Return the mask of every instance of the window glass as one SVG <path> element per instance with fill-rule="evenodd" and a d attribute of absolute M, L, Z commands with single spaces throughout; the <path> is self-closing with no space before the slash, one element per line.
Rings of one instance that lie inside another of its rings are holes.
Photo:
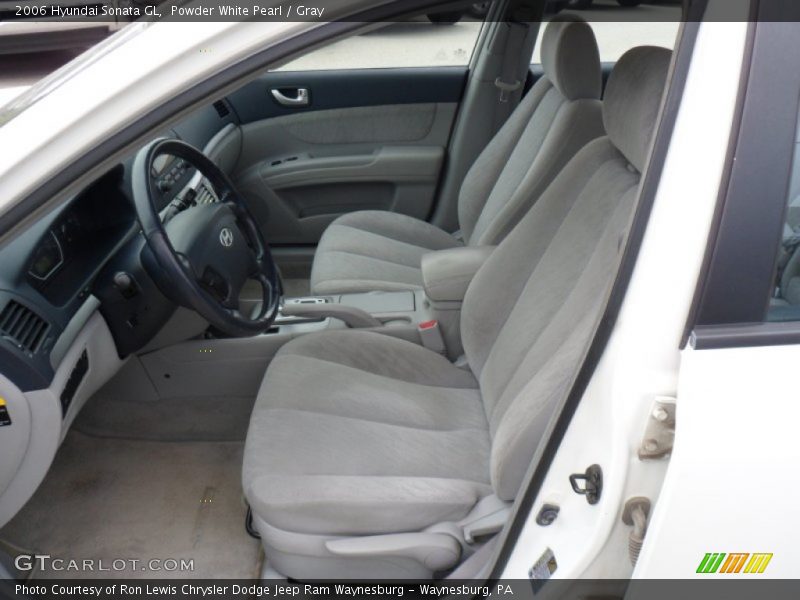
<path fill-rule="evenodd" d="M 482 23 L 479 18 L 466 12 L 454 11 L 428 17 L 423 16 L 406 22 L 388 23 L 375 30 L 340 40 L 295 59 L 276 70 L 285 71 L 419 67 L 464 66 L 469 64 Z"/>
<path fill-rule="evenodd" d="M 793 153 L 793 166 L 787 196 L 787 207 L 781 245 L 778 258 L 775 285 L 768 315 L 768 320 L 775 321 L 800 321 L 800 124 L 798 124 Z"/>
<path fill-rule="evenodd" d="M 676 21 L 647 22 L 633 21 L 620 22 L 602 21 L 591 21 L 591 11 L 583 11 L 576 14 L 588 21 L 594 32 L 597 40 L 601 62 L 616 62 L 625 52 L 634 47 L 644 45 L 654 45 L 670 48 L 674 47 L 680 24 L 677 20 L 681 14 L 676 12 Z M 533 53 L 532 64 L 541 64 L 541 33 Z M 560 14 L 571 14 L 567 11 Z"/>

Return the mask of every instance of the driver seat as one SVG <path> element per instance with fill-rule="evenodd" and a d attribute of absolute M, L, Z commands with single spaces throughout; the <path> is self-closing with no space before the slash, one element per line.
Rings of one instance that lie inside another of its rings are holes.
<path fill-rule="evenodd" d="M 672 55 L 664 48 L 639 47 L 621 57 L 609 80 L 603 114 L 607 136 L 590 142 L 571 161 L 475 276 L 464 301 L 461 324 L 468 368 L 457 367 L 438 354 L 409 342 L 371 331 L 333 331 L 301 337 L 284 346 L 268 368 L 253 411 L 244 455 L 243 484 L 270 566 L 283 575 L 299 579 L 352 578 L 425 578 L 450 569 L 477 547 L 481 537 L 501 529 L 558 400 L 567 393 L 605 303 L 635 203 Z"/>

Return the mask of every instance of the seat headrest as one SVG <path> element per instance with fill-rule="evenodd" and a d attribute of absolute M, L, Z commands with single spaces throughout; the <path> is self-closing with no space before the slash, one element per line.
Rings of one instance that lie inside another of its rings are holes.
<path fill-rule="evenodd" d="M 667 79 L 672 52 L 664 47 L 642 46 L 629 50 L 617 62 L 609 78 L 603 101 L 603 120 L 605 129 L 611 141 L 624 156 L 639 172 L 643 171 Z"/>
<path fill-rule="evenodd" d="M 541 50 L 541 59 L 544 73 L 563 96 L 570 100 L 587 99 L 599 99 L 602 91 L 602 73 L 598 47 L 593 31 L 587 23 L 578 17 L 565 15 L 554 18 L 547 26 L 543 34 Z"/>

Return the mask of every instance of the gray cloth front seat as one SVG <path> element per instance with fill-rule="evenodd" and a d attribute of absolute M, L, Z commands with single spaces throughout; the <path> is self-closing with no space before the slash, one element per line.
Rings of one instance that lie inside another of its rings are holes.
<path fill-rule="evenodd" d="M 591 26 L 574 18 L 553 20 L 543 34 L 541 55 L 544 73 L 475 162 L 464 179 L 458 199 L 458 213 L 462 236 L 467 245 L 496 245 L 515 226 L 556 175 L 580 148 L 603 133 L 600 101 L 602 78 L 598 49 Z M 311 272 L 311 291 L 316 294 L 422 288 L 420 261 L 425 253 L 459 246 L 463 243 L 443 230 L 422 220 L 387 211 L 360 211 L 341 216 L 327 228 L 319 243 Z"/>
<path fill-rule="evenodd" d="M 255 404 L 244 453 L 243 484 L 270 565 L 284 575 L 299 578 L 354 577 L 425 577 L 452 566 L 472 548 L 462 533 L 465 523 L 514 499 L 556 403 L 568 390 L 602 310 L 633 210 L 672 54 L 664 48 L 644 47 L 629 51 L 619 61 L 609 80 L 603 114 L 608 136 L 591 141 L 570 162 L 477 273 L 464 302 L 461 324 L 468 369 L 460 369 L 439 355 L 418 345 L 379 333 L 355 330 L 306 335 L 287 344 L 270 364 Z"/>

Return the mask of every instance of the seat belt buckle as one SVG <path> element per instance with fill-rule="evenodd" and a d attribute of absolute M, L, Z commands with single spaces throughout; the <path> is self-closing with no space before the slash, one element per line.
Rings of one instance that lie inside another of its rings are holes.
<path fill-rule="evenodd" d="M 520 80 L 516 80 L 512 83 L 504 82 L 501 77 L 496 77 L 494 84 L 500 91 L 500 102 L 504 103 L 508 102 L 511 93 L 519 89 L 522 84 Z"/>
<path fill-rule="evenodd" d="M 440 354 L 445 354 L 446 346 L 437 320 L 429 320 L 418 324 L 417 329 L 423 346 L 428 349 Z"/>

